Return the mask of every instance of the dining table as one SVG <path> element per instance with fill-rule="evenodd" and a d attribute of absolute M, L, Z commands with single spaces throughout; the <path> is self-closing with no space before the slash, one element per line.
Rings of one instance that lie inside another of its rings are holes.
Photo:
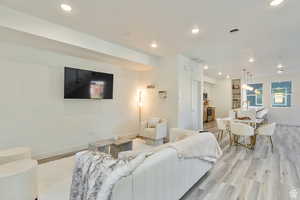
<path fill-rule="evenodd" d="M 257 119 L 252 120 L 254 119 L 232 119 L 233 122 L 242 123 L 253 124 L 258 125 L 256 124 L 260 124 L 264 122 L 264 119 L 255 118 Z"/>
<path fill-rule="evenodd" d="M 249 124 L 251 126 L 255 129 L 257 129 L 259 125 L 263 123 L 264 121 L 264 119 L 257 118 L 253 120 L 254 119 L 236 119 L 229 117 L 224 118 L 222 119 L 228 122 L 228 124 L 227 125 L 230 132 L 230 122 L 243 123 Z M 251 141 L 251 143 L 252 143 L 254 147 L 256 143 L 256 135 L 257 137 L 256 131 L 254 131 L 254 135 L 250 137 Z"/>
<path fill-rule="evenodd" d="M 231 121 L 239 123 L 249 123 L 247 124 L 251 123 L 260 124 L 264 122 L 264 119 L 257 118 L 253 120 L 254 119 L 240 119 L 228 117 L 223 118 L 221 119 L 229 122 Z"/>

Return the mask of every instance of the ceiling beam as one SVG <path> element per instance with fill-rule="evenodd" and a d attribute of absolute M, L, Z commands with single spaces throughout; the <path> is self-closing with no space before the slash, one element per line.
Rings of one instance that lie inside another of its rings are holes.
<path fill-rule="evenodd" d="M 52 40 L 74 46 L 96 52 L 120 59 L 124 59 L 128 62 L 138 63 L 144 66 L 149 66 L 154 67 L 158 66 L 158 57 L 127 48 L 123 46 L 102 40 L 88 34 L 76 31 L 61 25 L 55 24 L 50 22 L 15 10 L 2 6 L 0 6 L 0 26 L 18 31 Z"/>

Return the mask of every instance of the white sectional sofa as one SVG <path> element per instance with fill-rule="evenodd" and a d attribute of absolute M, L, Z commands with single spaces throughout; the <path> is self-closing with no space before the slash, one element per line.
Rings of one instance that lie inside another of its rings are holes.
<path fill-rule="evenodd" d="M 121 180 L 114 188 L 112 196 L 112 200 L 178 200 L 202 177 L 212 168 L 212 164 L 208 162 L 195 159 L 179 160 L 177 155 L 176 150 L 168 148 L 163 150 L 159 153 L 146 160 L 133 174 Z"/>
<path fill-rule="evenodd" d="M 183 160 L 178 158 L 176 150 L 170 148 L 166 148 L 147 159 L 129 176 L 120 180 L 114 187 L 112 195 L 112 200 L 178 200 L 202 177 L 212 168 L 213 164 L 206 161 L 195 159 L 187 159 Z M 176 136 L 180 135 L 180 130 L 176 129 Z M 190 131 L 184 131 L 183 134 L 190 134 Z"/>

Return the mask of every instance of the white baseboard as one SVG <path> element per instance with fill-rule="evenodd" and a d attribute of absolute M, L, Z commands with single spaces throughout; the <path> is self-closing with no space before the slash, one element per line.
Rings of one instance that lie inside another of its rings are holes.
<path fill-rule="evenodd" d="M 79 146 L 73 147 L 63 149 L 63 150 L 58 151 L 54 151 L 38 154 L 32 155 L 33 159 L 38 160 L 47 158 L 55 156 L 69 153 L 74 152 L 80 151 L 85 149 L 89 146 L 87 145 L 83 145 Z"/>
<path fill-rule="evenodd" d="M 34 154 L 32 155 L 33 159 L 38 160 L 47 158 L 55 156 L 69 153 L 74 152 L 83 151 L 81 150 L 87 149 L 88 145 L 89 144 L 84 144 L 86 145 L 82 145 L 70 147 L 62 149 L 58 151 L 51 151 L 43 153 L 38 154 Z M 129 133 L 125 135 L 121 135 L 119 136 L 134 137 L 138 135 L 138 132 L 134 133 Z M 98 138 L 100 139 L 95 139 L 98 140 L 111 139 L 109 138 Z"/>

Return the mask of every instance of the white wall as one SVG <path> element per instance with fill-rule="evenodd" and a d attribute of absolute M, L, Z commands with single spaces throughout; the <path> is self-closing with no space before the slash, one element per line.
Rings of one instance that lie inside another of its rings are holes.
<path fill-rule="evenodd" d="M 221 79 L 216 81 L 216 84 L 211 87 L 210 86 L 211 93 L 209 98 L 211 103 L 211 105 L 216 107 L 216 117 L 219 118 L 227 117 L 228 115 L 229 109 L 230 111 L 232 106 L 231 97 L 232 92 L 231 85 L 231 80 L 229 79 Z"/>
<path fill-rule="evenodd" d="M 144 89 L 147 85 L 154 84 L 156 89 L 145 89 L 145 104 L 143 108 L 143 119 L 147 119 L 150 117 L 159 117 L 167 119 L 169 127 L 177 127 L 178 95 L 177 69 L 177 56 L 173 55 L 175 56 L 170 56 L 161 58 L 159 67 L 155 68 L 151 71 L 141 72 L 140 79 Z M 167 99 L 160 99 L 158 95 L 158 91 L 163 90 L 167 91 Z"/>
<path fill-rule="evenodd" d="M 193 126 L 192 94 L 192 81 L 196 80 L 200 82 L 203 81 L 201 67 L 197 64 L 189 59 L 181 55 L 174 55 L 161 58 L 159 68 L 154 68 L 153 70 L 141 73 L 141 80 L 144 86 L 151 84 L 153 84 L 157 87 L 154 89 L 145 89 L 146 96 L 145 98 L 147 101 L 143 109 L 143 118 L 146 119 L 155 116 L 164 118 L 168 120 L 169 127 L 178 127 L 191 129 Z M 168 95 L 167 99 L 160 99 L 158 96 L 158 90 L 167 90 Z M 201 117 L 200 113 L 197 117 Z M 199 99 L 200 104 L 201 99 Z"/>
<path fill-rule="evenodd" d="M 203 80 L 205 83 L 209 83 L 215 85 L 217 81 L 217 79 L 204 75 L 203 76 Z"/>
<path fill-rule="evenodd" d="M 89 141 L 97 139 L 109 138 L 115 135 L 123 135 L 137 133 L 138 129 L 138 120 L 136 98 L 136 92 L 139 85 L 139 76 L 138 72 L 128 71 L 121 67 L 111 65 L 41 50 L 23 46 L 1 43 L 0 50 L 0 89 L 1 93 L 0 104 L 0 149 L 18 146 L 30 146 L 33 150 L 33 155 L 40 158 L 49 155 L 71 151 L 87 145 Z M 90 100 L 64 100 L 63 92 L 64 84 L 64 66 L 68 66 L 100 71 L 114 74 L 114 100 L 109 100 L 96 101 Z"/>
<path fill-rule="evenodd" d="M 299 105 L 300 99 L 300 73 L 290 73 L 292 74 L 287 74 L 277 75 L 262 77 L 257 77 L 255 78 L 255 82 L 259 83 L 263 83 L 264 89 L 263 100 L 264 106 L 270 109 L 269 118 L 272 121 L 276 122 L 280 124 L 296 125 L 300 125 L 300 119 L 299 115 L 300 111 L 300 103 Z M 292 107 L 288 108 L 272 108 L 271 105 L 271 82 L 274 81 L 292 81 Z"/>

